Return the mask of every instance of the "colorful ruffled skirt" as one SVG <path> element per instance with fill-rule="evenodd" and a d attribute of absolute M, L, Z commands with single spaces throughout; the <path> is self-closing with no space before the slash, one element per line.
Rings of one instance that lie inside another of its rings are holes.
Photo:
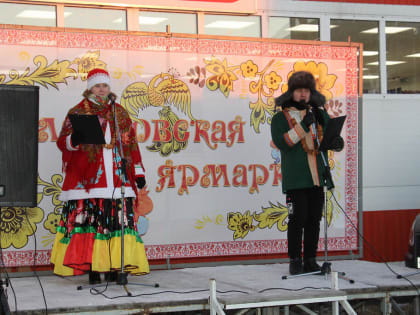
<path fill-rule="evenodd" d="M 51 255 L 51 261 L 54 265 L 54 273 L 63 276 L 79 275 L 90 271 L 105 272 L 116 270 L 121 270 L 121 223 L 120 219 L 122 204 L 120 199 L 116 200 L 95 198 L 95 199 L 72 200 L 65 202 L 62 213 Z M 124 232 L 124 271 L 138 275 L 150 272 L 143 242 L 137 231 L 137 227 L 133 218 L 133 198 L 125 198 Z"/>

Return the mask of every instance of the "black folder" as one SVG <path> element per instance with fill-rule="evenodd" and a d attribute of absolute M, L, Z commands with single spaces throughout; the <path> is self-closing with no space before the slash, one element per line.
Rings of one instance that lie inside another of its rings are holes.
<path fill-rule="evenodd" d="M 320 145 L 319 150 L 320 151 L 326 151 L 330 149 L 333 140 L 338 136 L 340 136 L 346 117 L 347 116 L 339 116 L 341 117 L 331 118 L 328 122 L 327 127 L 324 133 L 323 139 Z"/>
<path fill-rule="evenodd" d="M 98 119 L 97 115 L 87 115 L 69 114 L 69 118 L 71 122 L 74 131 L 80 132 L 82 135 L 82 139 L 81 143 L 86 144 L 105 144 L 104 135 Z"/>

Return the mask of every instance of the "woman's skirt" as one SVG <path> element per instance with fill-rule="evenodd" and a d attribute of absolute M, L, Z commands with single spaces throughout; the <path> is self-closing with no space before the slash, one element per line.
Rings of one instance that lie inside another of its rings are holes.
<path fill-rule="evenodd" d="M 124 253 L 124 271 L 136 275 L 148 273 L 149 267 L 142 239 L 138 234 L 133 214 L 133 198 L 125 198 L 124 231 L 123 244 L 121 234 L 121 200 L 95 198 L 93 199 L 72 200 L 65 202 L 62 213 L 51 255 L 51 261 L 54 265 L 54 273 L 63 276 L 79 275 L 89 271 L 106 272 L 117 270 L 121 270 L 121 249 L 123 245 Z"/>

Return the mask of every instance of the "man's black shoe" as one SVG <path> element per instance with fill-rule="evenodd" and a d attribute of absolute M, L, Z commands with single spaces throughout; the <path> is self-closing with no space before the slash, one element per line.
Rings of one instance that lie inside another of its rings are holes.
<path fill-rule="evenodd" d="M 97 284 L 101 283 L 100 274 L 99 272 L 91 271 L 89 271 L 89 284 L 94 285 L 92 284 Z"/>
<path fill-rule="evenodd" d="M 116 282 L 118 277 L 118 271 L 113 271 L 109 272 L 106 272 L 105 275 L 105 281 L 110 282 Z"/>
<path fill-rule="evenodd" d="M 290 259 L 289 268 L 289 273 L 292 275 L 301 274 L 303 271 L 302 263 L 302 259 L 300 258 L 292 258 Z"/>
<path fill-rule="evenodd" d="M 305 273 L 321 271 L 321 268 L 317 263 L 315 258 L 309 258 L 304 260 L 304 264 L 303 268 Z"/>

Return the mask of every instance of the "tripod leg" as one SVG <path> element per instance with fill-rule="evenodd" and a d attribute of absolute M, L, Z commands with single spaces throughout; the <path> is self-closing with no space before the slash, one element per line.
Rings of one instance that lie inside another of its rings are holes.
<path fill-rule="evenodd" d="M 132 294 L 128 289 L 126 285 L 123 285 L 123 287 L 126 292 L 128 296 L 132 296 Z"/>

